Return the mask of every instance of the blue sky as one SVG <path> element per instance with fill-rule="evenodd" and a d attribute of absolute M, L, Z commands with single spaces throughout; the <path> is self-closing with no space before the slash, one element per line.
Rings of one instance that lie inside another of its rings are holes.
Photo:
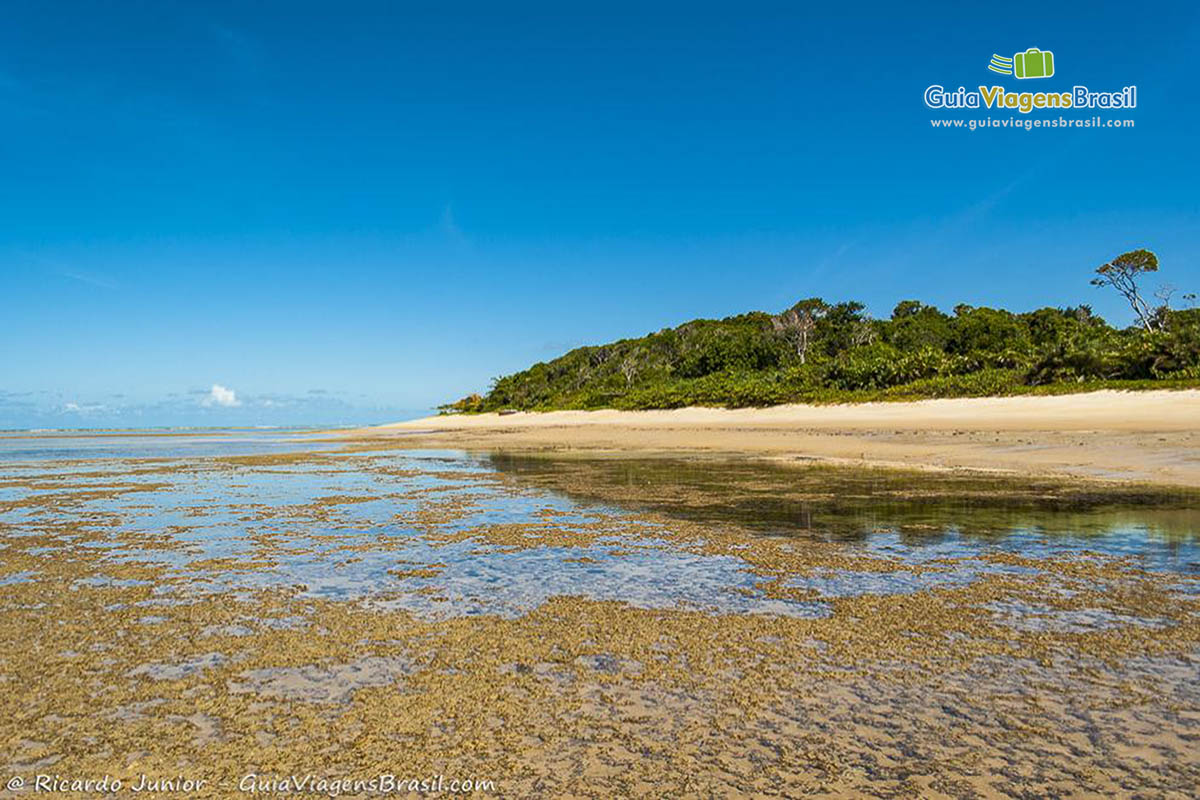
<path fill-rule="evenodd" d="M 901 299 L 1028 308 L 1089 302 L 1115 323 L 1130 320 L 1120 303 L 1088 285 L 1088 271 L 1118 252 L 1145 245 L 1160 253 L 1164 281 L 1200 290 L 1200 98 L 1193 59 L 1200 50 L 1200 10 L 1192 3 L 943 5 L 841 4 L 813 13 L 796 4 L 723 4 L 89 3 L 8 3 L 0 51 L 0 427 L 381 422 L 486 387 L 490 379 L 581 344 L 637 335 L 695 317 L 784 308 L 803 296 L 861 300 L 882 317 Z M 952 88 L 998 83 L 1012 90 L 1138 87 L 1138 109 L 1106 115 L 1135 119 L 1134 130 L 933 130 L 929 119 L 988 115 L 930 111 L 921 96 L 933 82 Z M 986 71 L 991 53 L 1010 54 L 1032 46 L 1055 51 L 1057 76 L 1045 81 L 1015 81 Z"/>

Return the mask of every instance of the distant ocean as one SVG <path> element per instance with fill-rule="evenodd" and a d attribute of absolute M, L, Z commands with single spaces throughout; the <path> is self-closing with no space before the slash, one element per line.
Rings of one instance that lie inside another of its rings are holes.
<path fill-rule="evenodd" d="M 294 433 L 367 427 L 411 420 L 437 414 L 436 409 L 405 409 L 396 411 L 368 412 L 350 418 L 312 419 L 285 421 L 272 424 L 233 424 L 217 425 L 159 424 L 132 425 L 117 418 L 110 417 L 81 424 L 61 425 L 46 424 L 38 425 L 5 424 L 0 421 L 0 436 L 76 433 L 125 432 L 132 434 L 171 433 L 195 433 L 269 431 Z"/>

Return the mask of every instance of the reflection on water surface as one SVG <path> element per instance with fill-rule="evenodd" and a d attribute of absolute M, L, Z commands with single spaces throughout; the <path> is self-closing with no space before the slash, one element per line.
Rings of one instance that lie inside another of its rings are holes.
<path fill-rule="evenodd" d="M 875 469 L 698 460 L 579 459 L 501 454 L 488 459 L 497 470 L 519 477 L 523 482 L 560 491 L 580 502 L 618 503 L 627 508 L 654 510 L 674 517 L 713 524 L 727 524 L 804 541 L 835 541 L 861 545 L 873 551 L 906 560 L 969 555 L 995 548 L 1014 550 L 1033 556 L 1087 551 L 1135 558 L 1146 568 L 1194 572 L 1200 569 L 1200 491 L 992 478 L 969 474 L 899 472 Z"/>

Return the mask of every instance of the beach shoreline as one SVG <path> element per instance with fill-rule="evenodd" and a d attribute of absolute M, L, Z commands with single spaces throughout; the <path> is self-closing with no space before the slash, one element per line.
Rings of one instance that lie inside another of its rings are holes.
<path fill-rule="evenodd" d="M 1200 487 L 1200 390 L 1120 392 L 1107 390 L 1068 395 L 949 399 L 837 405 L 795 405 L 742 409 L 692 408 L 655 411 L 564 411 L 438 416 L 339 433 L 352 440 L 401 442 L 414 447 L 447 447 L 471 450 L 553 451 L 559 454 L 700 455 L 930 470 L 966 470 L 1004 474 L 1133 482 L 1167 486 Z"/>

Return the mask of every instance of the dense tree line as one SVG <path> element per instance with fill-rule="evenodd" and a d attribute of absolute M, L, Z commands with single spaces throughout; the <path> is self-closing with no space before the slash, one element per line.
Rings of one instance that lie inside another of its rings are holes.
<path fill-rule="evenodd" d="M 642 337 L 575 349 L 551 361 L 496 379 L 487 395 L 473 395 L 443 408 L 453 411 L 576 408 L 670 408 L 690 405 L 743 406 L 898 397 L 970 396 L 1085 388 L 1097 385 L 1200 385 L 1200 309 L 1172 309 L 1169 294 L 1155 307 L 1143 300 L 1135 282 L 1141 273 L 1157 270 L 1157 261 L 1149 251 L 1133 251 L 1097 269 L 1096 285 L 1111 286 L 1111 275 L 1133 265 L 1118 290 L 1130 301 L 1138 322 L 1125 330 L 1112 327 L 1085 305 L 1015 313 L 1000 309 L 958 305 L 951 314 L 913 299 L 898 303 L 888 319 L 871 319 L 862 303 L 806 299 L 776 315 L 756 311 L 720 320 L 697 320 Z"/>

